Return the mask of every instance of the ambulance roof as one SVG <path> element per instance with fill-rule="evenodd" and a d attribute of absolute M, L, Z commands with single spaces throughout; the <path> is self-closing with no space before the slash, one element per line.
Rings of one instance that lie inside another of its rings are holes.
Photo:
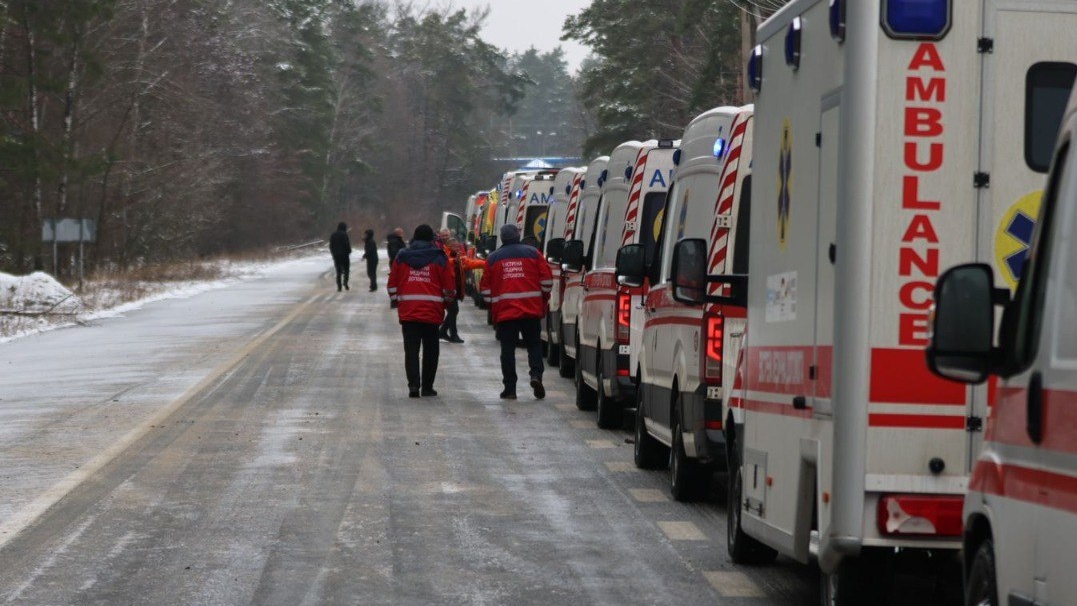
<path fill-rule="evenodd" d="M 728 129 L 735 115 L 743 109 L 731 106 L 722 106 L 708 111 L 696 117 L 686 128 L 680 144 L 681 154 L 680 166 L 685 166 L 701 162 L 717 164 L 714 147 L 719 136 L 728 136 Z"/>
<path fill-rule="evenodd" d="M 629 141 L 619 145 L 610 155 L 607 167 L 607 177 L 603 185 L 604 190 L 609 187 L 615 185 L 627 186 L 629 179 L 626 175 L 626 169 L 634 168 L 639 152 L 645 145 L 638 141 Z"/>
<path fill-rule="evenodd" d="M 601 156 L 591 161 L 588 166 L 585 174 L 584 191 L 598 190 L 600 187 L 599 181 L 602 174 L 607 168 L 609 160 L 609 156 Z"/>

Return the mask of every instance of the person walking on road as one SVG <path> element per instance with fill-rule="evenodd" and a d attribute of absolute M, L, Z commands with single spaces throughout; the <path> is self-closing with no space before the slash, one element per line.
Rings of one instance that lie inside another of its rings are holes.
<path fill-rule="evenodd" d="M 442 325 L 439 334 L 440 338 L 452 343 L 465 343 L 459 336 L 457 322 L 459 311 L 459 304 L 464 298 L 466 283 L 466 272 L 473 269 L 485 267 L 485 261 L 470 259 L 465 256 L 462 244 L 454 238 L 449 229 L 442 229 L 439 233 L 438 243 L 446 254 L 449 260 L 449 265 L 456 291 L 456 297 L 448 307 L 445 321 Z"/>
<path fill-rule="evenodd" d="M 448 265 L 448 259 L 443 250 L 434 244 L 434 230 L 426 224 L 417 227 L 410 245 L 399 253 L 391 269 L 388 285 L 390 300 L 396 303 L 404 341 L 406 373 L 410 398 L 437 396 L 433 387 L 439 359 L 439 328 L 444 319 L 446 306 L 455 299 L 456 293 Z M 420 349 L 422 354 L 420 373 Z"/>
<path fill-rule="evenodd" d="M 501 348 L 500 358 L 502 370 L 504 389 L 500 395 L 501 399 L 516 399 L 516 386 L 517 380 L 515 350 L 521 336 L 528 353 L 530 384 L 537 399 L 544 399 L 545 393 L 542 378 L 544 368 L 541 341 L 541 319 L 545 316 L 553 281 L 549 265 L 537 249 L 521 243 L 519 230 L 513 223 L 501 227 L 500 235 L 502 246 L 488 257 L 480 286 L 481 294 L 492 309 L 492 315 Z"/>
<path fill-rule="evenodd" d="M 336 279 L 337 291 L 339 292 L 343 289 L 348 290 L 348 286 L 350 270 L 350 255 L 352 251 L 346 223 L 340 221 L 336 231 L 329 237 L 329 248 L 333 259 L 336 272 Z"/>
<path fill-rule="evenodd" d="M 377 279 L 378 251 L 373 230 L 368 228 L 365 232 L 364 245 L 364 253 L 363 258 L 367 264 L 367 274 L 370 280 L 370 292 L 377 292 Z"/>
<path fill-rule="evenodd" d="M 397 254 L 407 246 L 404 240 L 404 229 L 399 227 L 392 233 L 387 236 L 387 249 L 390 267 L 391 267 L 396 258 Z"/>

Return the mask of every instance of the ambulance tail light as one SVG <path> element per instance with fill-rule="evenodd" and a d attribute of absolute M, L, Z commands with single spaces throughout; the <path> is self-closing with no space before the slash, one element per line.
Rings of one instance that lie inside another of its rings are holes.
<path fill-rule="evenodd" d="M 618 290 L 616 301 L 616 339 L 619 344 L 628 344 L 630 340 L 631 314 L 631 295 L 627 289 L 623 287 Z"/>
<path fill-rule="evenodd" d="M 724 354 L 724 317 L 718 314 L 707 314 L 704 319 L 704 354 L 703 367 L 705 380 L 708 386 L 721 386 Z"/>
<path fill-rule="evenodd" d="M 960 537 L 963 531 L 962 512 L 964 500 L 963 496 L 943 495 L 885 495 L 880 498 L 877 510 L 877 523 L 880 534 L 887 536 L 913 536 Z"/>

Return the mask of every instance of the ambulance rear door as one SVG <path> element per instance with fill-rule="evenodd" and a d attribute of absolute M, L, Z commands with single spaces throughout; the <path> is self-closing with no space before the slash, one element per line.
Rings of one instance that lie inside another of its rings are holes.
<path fill-rule="evenodd" d="M 983 64 L 980 169 L 974 177 L 980 212 L 977 243 L 977 259 L 995 266 L 998 284 L 1015 288 L 1027 256 L 1056 139 L 1077 70 L 1077 1 L 1044 1 L 984 0 L 984 28 L 978 46 Z M 970 417 L 987 419 L 987 387 L 977 387 Z M 973 432 L 970 461 L 974 461 L 982 445 L 983 432 Z"/>
<path fill-rule="evenodd" d="M 441 229 L 449 229 L 455 239 L 461 242 L 465 242 L 467 231 L 466 224 L 463 218 L 457 214 L 449 212 L 442 212 Z"/>

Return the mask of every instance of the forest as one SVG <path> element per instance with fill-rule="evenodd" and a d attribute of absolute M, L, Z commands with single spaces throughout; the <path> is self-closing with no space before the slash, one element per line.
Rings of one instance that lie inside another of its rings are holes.
<path fill-rule="evenodd" d="M 741 69 L 756 24 L 783 4 L 777 0 L 597 0 L 564 22 L 563 39 L 584 42 L 593 52 L 577 74 L 570 73 L 560 50 L 511 53 L 482 39 L 486 13 L 452 6 L 376 0 L 0 0 L 0 271 L 22 272 L 54 266 L 52 247 L 42 242 L 42 224 L 58 218 L 92 219 L 96 224 L 96 239 L 86 247 L 86 267 L 117 269 L 254 250 L 324 237 L 340 219 L 382 235 L 396 226 L 435 221 L 443 209 L 458 210 L 469 194 L 495 184 L 506 158 L 555 155 L 588 158 L 631 138 L 676 137 L 695 114 L 718 105 L 748 102 Z M 61 278 L 74 272 L 74 251 L 68 244 L 55 255 Z"/>

